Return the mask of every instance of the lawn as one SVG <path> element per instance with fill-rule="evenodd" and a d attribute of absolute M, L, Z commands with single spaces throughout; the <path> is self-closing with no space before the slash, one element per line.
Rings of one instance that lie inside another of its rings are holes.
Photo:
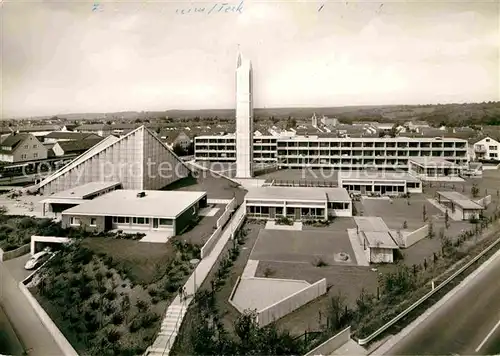
<path fill-rule="evenodd" d="M 80 354 L 93 355 L 141 355 L 156 337 L 162 319 L 167 307 L 192 272 L 189 260 L 199 255 L 199 249 L 188 244 L 180 242 L 174 238 L 166 244 L 157 244 L 143 243 L 133 240 L 108 237 L 88 237 L 66 247 L 42 269 L 42 277 L 36 285 L 30 286 L 31 291 L 65 336 Z"/>

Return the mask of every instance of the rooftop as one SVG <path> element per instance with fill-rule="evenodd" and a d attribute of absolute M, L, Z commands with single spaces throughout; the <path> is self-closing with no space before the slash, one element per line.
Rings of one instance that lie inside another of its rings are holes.
<path fill-rule="evenodd" d="M 116 190 L 91 200 L 86 201 L 80 205 L 69 209 L 63 212 L 63 215 L 83 215 L 106 216 L 145 217 L 168 218 L 175 218 L 205 196 L 207 192 L 197 191 L 166 191 Z M 145 196 L 141 198 L 136 195 L 141 192 L 145 192 Z"/>
<path fill-rule="evenodd" d="M 363 171 L 339 171 L 339 179 L 352 179 L 375 180 L 404 180 L 408 182 L 420 182 L 420 180 L 412 175 L 405 171 L 386 172 L 382 171 L 374 170 L 367 170 Z"/>
<path fill-rule="evenodd" d="M 389 231 L 362 231 L 362 235 L 363 234 L 370 248 L 382 248 L 397 249 L 399 248 L 393 239 Z"/>
<path fill-rule="evenodd" d="M 66 190 L 53 194 L 49 197 L 57 198 L 61 198 L 84 199 L 88 196 L 110 188 L 114 188 L 122 183 L 118 181 L 113 181 L 111 182 L 92 182 L 88 183 Z"/>
<path fill-rule="evenodd" d="M 307 187 L 270 187 L 249 188 L 246 196 L 245 197 L 246 200 L 284 200 L 319 201 L 323 202 L 330 201 L 350 202 L 351 200 L 346 189 L 342 188 L 329 188 Z"/>
<path fill-rule="evenodd" d="M 432 157 L 428 156 L 430 157 L 412 157 L 408 159 L 420 165 L 427 166 L 442 167 L 455 168 L 459 168 L 460 166 L 443 158 L 437 157 Z"/>
<path fill-rule="evenodd" d="M 380 217 L 354 217 L 355 222 L 359 230 L 359 231 L 368 232 L 388 232 L 389 230 L 388 226 L 385 224 L 384 220 Z"/>
<path fill-rule="evenodd" d="M 463 209 L 480 210 L 484 209 L 484 207 L 458 192 L 452 191 L 438 191 L 437 194 L 446 199 L 451 201 L 462 208 Z"/>
<path fill-rule="evenodd" d="M 103 140 L 101 137 L 97 137 L 99 138 L 90 138 L 83 140 L 61 141 L 56 144 L 60 146 L 60 147 L 65 153 L 78 152 L 86 151 L 87 150 L 91 148 Z"/>

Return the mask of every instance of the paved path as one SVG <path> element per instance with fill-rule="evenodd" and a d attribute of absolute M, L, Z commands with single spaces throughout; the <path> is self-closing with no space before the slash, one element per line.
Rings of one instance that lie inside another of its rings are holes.
<path fill-rule="evenodd" d="M 4 264 L 0 262 L 0 299 L 5 311 L 25 348 L 30 350 L 28 356 L 55 356 L 64 355 L 50 334 L 44 326 L 18 287 L 18 282 L 12 277 Z"/>
<path fill-rule="evenodd" d="M 184 287 L 187 297 L 183 302 L 178 294 L 168 308 L 160 329 L 159 335 L 152 345 L 144 355 L 168 356 L 171 348 L 174 342 L 187 309 L 193 298 L 195 291 L 204 281 L 220 255 L 240 221 L 244 217 L 246 209 L 245 204 L 242 204 L 236 211 L 209 255 L 201 260 L 193 273 L 188 279 Z"/>
<path fill-rule="evenodd" d="M 480 267 L 455 289 L 413 323 L 379 349 L 373 354 L 402 355 L 448 355 L 452 354 L 469 355 L 488 355 L 500 353 L 500 251 Z"/>
<path fill-rule="evenodd" d="M 361 245 L 359 239 L 357 235 L 357 230 L 355 229 L 347 229 L 348 234 L 349 238 L 358 266 L 371 266 L 368 262 L 367 258 L 362 246 Z"/>

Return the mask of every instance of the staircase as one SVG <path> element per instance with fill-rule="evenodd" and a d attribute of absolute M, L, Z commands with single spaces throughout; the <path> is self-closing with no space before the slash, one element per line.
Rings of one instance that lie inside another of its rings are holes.
<path fill-rule="evenodd" d="M 176 297 L 169 307 L 167 309 L 166 314 L 162 322 L 160 331 L 154 343 L 146 351 L 144 355 L 147 356 L 167 356 L 170 352 L 187 309 L 184 303 L 180 303 L 179 297 Z"/>

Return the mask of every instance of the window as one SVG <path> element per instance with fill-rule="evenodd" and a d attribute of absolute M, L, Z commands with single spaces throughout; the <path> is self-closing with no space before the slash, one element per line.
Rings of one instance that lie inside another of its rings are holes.
<path fill-rule="evenodd" d="M 33 148 L 37 148 L 37 144 L 35 144 L 34 143 Z"/>
<path fill-rule="evenodd" d="M 38 156 L 38 153 L 34 153 L 33 156 L 35 158 L 39 157 Z"/>
<path fill-rule="evenodd" d="M 150 224 L 149 223 L 149 218 L 140 217 L 136 218 L 134 216 L 133 220 L 133 224 L 144 225 Z"/>
<path fill-rule="evenodd" d="M 159 220 L 159 224 L 161 225 L 168 226 L 172 225 L 172 221 L 173 220 L 169 219 L 160 218 Z"/>
<path fill-rule="evenodd" d="M 96 226 L 97 224 L 97 219 L 95 218 L 91 218 L 90 221 L 90 226 Z"/>
<path fill-rule="evenodd" d="M 23 146 L 25 147 L 23 148 L 28 149 L 29 145 L 28 146 L 27 144 Z"/>
<path fill-rule="evenodd" d="M 113 217 L 113 223 L 122 224 L 128 224 L 130 221 L 129 217 Z"/>
<path fill-rule="evenodd" d="M 70 225 L 77 226 L 81 225 L 80 224 L 80 219 L 75 217 L 71 217 L 70 220 Z"/>
<path fill-rule="evenodd" d="M 496 146 L 489 146 L 489 150 L 495 150 L 496 151 L 498 147 L 499 146 L 494 145 Z"/>
<path fill-rule="evenodd" d="M 21 157 L 21 159 L 26 159 L 27 157 L 27 155 L 26 154 L 22 154 Z"/>

